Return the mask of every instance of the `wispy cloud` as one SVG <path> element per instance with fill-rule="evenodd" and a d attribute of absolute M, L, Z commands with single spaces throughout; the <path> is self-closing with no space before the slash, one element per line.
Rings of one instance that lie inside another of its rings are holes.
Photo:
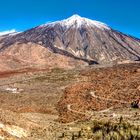
<path fill-rule="evenodd" d="M 11 29 L 11 30 L 2 31 L 0 32 L 0 36 L 12 33 L 16 32 L 16 30 L 15 29 Z"/>

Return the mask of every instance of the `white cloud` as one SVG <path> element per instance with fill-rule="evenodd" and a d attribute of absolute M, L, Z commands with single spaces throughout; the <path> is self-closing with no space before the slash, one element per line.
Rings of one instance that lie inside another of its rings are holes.
<path fill-rule="evenodd" d="M 10 29 L 12 30 L 8 30 L 0 32 L 0 36 L 12 33 L 16 32 L 16 30 L 14 29 Z"/>

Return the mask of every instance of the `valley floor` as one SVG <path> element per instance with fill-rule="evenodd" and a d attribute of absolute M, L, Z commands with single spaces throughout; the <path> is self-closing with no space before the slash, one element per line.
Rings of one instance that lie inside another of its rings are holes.
<path fill-rule="evenodd" d="M 57 140 L 61 139 L 66 140 L 77 139 L 81 140 L 94 139 L 111 139 L 111 137 L 115 139 L 140 139 L 140 109 L 131 109 L 131 101 L 140 100 L 140 63 L 136 64 L 124 64 L 116 66 L 101 67 L 99 66 L 91 66 L 81 69 L 67 70 L 55 68 L 51 70 L 47 69 L 29 69 L 29 68 L 5 72 L 0 72 L 0 139 L 7 140 L 25 139 L 26 140 Z"/>

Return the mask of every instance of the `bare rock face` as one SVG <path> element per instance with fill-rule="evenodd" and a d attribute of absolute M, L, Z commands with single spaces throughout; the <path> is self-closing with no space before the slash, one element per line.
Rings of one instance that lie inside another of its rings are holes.
<path fill-rule="evenodd" d="M 46 50 L 60 55 L 66 58 L 72 58 L 78 65 L 82 64 L 81 61 L 85 64 L 85 63 L 90 64 L 98 64 L 117 63 L 135 61 L 140 61 L 140 40 L 131 36 L 126 35 L 120 32 L 114 30 L 105 24 L 100 22 L 81 17 L 77 15 L 75 15 L 67 19 L 51 23 L 45 24 L 34 28 L 21 33 L 14 34 L 8 35 L 4 37 L 0 37 L 0 55 L 5 54 L 6 56 L 8 50 L 12 47 L 10 55 L 13 59 L 16 56 L 13 54 L 21 50 L 21 46 L 24 44 L 28 45 L 29 43 L 33 45 L 43 47 L 41 48 L 45 51 L 43 52 L 33 51 L 32 53 L 37 53 L 39 54 L 33 54 L 39 56 L 35 59 L 40 59 L 40 58 L 44 52 L 44 57 L 42 61 L 46 61 L 48 57 L 46 58 L 47 54 Z M 24 53 L 29 53 L 28 51 L 26 52 L 26 46 Z M 23 60 L 29 58 L 22 57 Z M 31 54 L 30 59 L 32 59 L 32 54 Z M 62 62 L 65 63 L 65 58 Z M 20 59 L 23 54 L 21 54 Z M 14 51 L 16 47 L 16 51 Z"/>

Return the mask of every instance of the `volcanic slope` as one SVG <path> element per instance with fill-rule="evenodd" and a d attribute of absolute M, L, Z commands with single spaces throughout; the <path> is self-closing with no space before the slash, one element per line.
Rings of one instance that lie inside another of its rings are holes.
<path fill-rule="evenodd" d="M 103 23 L 85 18 L 81 17 L 77 15 L 73 15 L 73 16 L 67 19 L 50 23 L 45 24 L 20 33 L 2 36 L 0 38 L 0 65 L 2 69 L 9 69 L 22 68 L 26 66 L 29 67 L 37 66 L 48 67 L 57 67 L 64 68 L 73 68 L 77 66 L 84 66 L 90 64 L 101 64 L 125 62 L 136 61 L 140 61 L 140 40 L 131 36 L 122 33 L 113 29 L 107 25 Z"/>

